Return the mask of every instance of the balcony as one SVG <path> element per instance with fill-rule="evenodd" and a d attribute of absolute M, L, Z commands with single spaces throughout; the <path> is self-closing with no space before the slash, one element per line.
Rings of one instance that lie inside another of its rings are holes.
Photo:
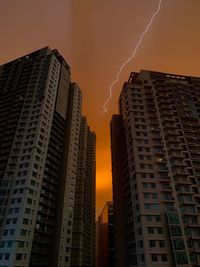
<path fill-rule="evenodd" d="M 178 167 L 182 168 L 186 167 L 185 162 L 184 164 L 183 160 L 171 160 L 171 164 L 172 170 L 173 168 L 176 172 L 176 167 Z M 185 170 L 182 170 L 181 170 L 181 173 L 183 171 L 185 174 Z"/>
<path fill-rule="evenodd" d="M 193 161 L 197 160 L 195 161 L 199 161 L 200 155 L 200 153 L 198 152 L 196 153 L 191 153 L 190 156 L 191 154 L 191 158 Z"/>
<path fill-rule="evenodd" d="M 161 191 L 166 192 L 164 191 L 168 192 L 171 192 L 173 190 L 172 186 L 161 186 Z"/>
<path fill-rule="evenodd" d="M 182 160 L 186 158 L 180 153 L 177 153 L 176 151 L 172 153 L 169 154 L 171 155 L 169 155 L 171 160 L 176 161 L 177 159 Z"/>
<path fill-rule="evenodd" d="M 172 143 L 174 144 L 170 143 L 168 146 L 168 150 L 171 151 L 182 151 L 182 147 L 181 149 L 180 145 L 176 144 Z"/>
<path fill-rule="evenodd" d="M 178 193 L 184 195 L 184 194 L 187 195 L 193 195 L 193 191 L 192 193 L 188 188 L 188 192 L 187 190 L 177 190 Z"/>
<path fill-rule="evenodd" d="M 164 127 L 168 130 L 172 131 L 173 129 L 176 130 L 177 130 L 177 125 L 175 125 L 173 124 L 177 121 L 173 120 L 170 119 L 168 123 L 168 121 L 163 121 L 163 127 Z"/>
<path fill-rule="evenodd" d="M 186 177 L 184 178 L 174 178 L 174 181 L 178 184 L 182 184 L 185 185 L 183 184 L 190 185 L 192 184 L 191 181 L 189 181 Z"/>
<path fill-rule="evenodd" d="M 192 251 L 194 253 L 200 254 L 200 248 L 193 248 Z"/>
<path fill-rule="evenodd" d="M 151 104 L 147 104 L 147 111 L 149 112 L 156 113 L 157 111 L 155 108 L 155 106 Z"/>
<path fill-rule="evenodd" d="M 163 196 L 162 199 L 163 202 L 174 202 L 175 200 L 176 199 L 172 196 Z"/>
<path fill-rule="evenodd" d="M 154 153 L 156 156 L 160 156 L 164 155 L 164 151 L 160 146 L 158 147 L 154 147 Z"/>
<path fill-rule="evenodd" d="M 158 165 L 158 172 L 168 172 L 169 170 L 167 166 L 163 165 Z"/>
<path fill-rule="evenodd" d="M 158 130 L 159 124 L 158 122 L 154 120 L 150 120 L 149 125 L 150 123 L 150 127 L 155 128 L 157 128 Z"/>
<path fill-rule="evenodd" d="M 170 117 L 171 114 L 166 114 L 168 115 L 163 115 L 161 118 L 162 122 L 165 123 L 171 123 L 176 122 L 174 118 L 173 120 L 171 115 Z"/>
<path fill-rule="evenodd" d="M 183 176 L 181 175 L 185 176 L 188 176 L 188 173 L 184 170 L 186 169 L 179 169 L 174 167 L 173 166 L 172 171 L 174 175 L 178 175 Z"/>
<path fill-rule="evenodd" d="M 160 177 L 159 177 L 161 181 L 171 181 L 171 177 L 167 175 L 165 176 L 160 175 Z"/>
<path fill-rule="evenodd" d="M 192 145 L 188 145 L 189 150 L 194 152 L 198 152 L 198 147 L 195 145 L 190 146 Z"/>

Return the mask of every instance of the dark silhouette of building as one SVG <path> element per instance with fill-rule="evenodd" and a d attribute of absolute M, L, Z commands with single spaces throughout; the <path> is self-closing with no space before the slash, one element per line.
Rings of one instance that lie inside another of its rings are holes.
<path fill-rule="evenodd" d="M 82 97 L 80 89 L 75 83 L 71 83 L 71 73 L 70 68 L 58 51 L 46 47 L 5 64 L 0 67 L 0 265 L 5 267 L 28 266 L 32 267 L 41 266 L 71 266 L 74 213 L 77 180 L 79 175 L 78 163 L 81 152 L 79 142 L 81 138 L 81 113 Z M 90 163 L 95 165 L 95 139 L 93 138 L 87 149 L 94 152 Z M 96 181 L 94 172 L 87 178 Z M 94 215 L 94 209 L 90 211 L 85 210 L 86 214 Z M 93 190 L 90 194 L 94 194 L 94 188 L 86 186 L 87 190 Z M 90 243 L 88 249 L 92 248 Z M 96 223 L 91 220 L 91 224 Z M 86 170 L 90 171 L 91 167 Z"/>
<path fill-rule="evenodd" d="M 79 143 L 78 169 L 76 185 L 76 191 L 74 215 L 73 231 L 72 252 L 71 266 L 78 267 L 95 267 L 95 187 L 96 185 L 95 180 L 96 166 L 95 162 L 96 152 L 96 137 L 94 133 L 90 131 L 90 129 L 87 124 L 86 118 L 82 116 Z"/>
<path fill-rule="evenodd" d="M 113 211 L 113 203 L 109 201 L 108 201 L 98 219 L 97 228 L 97 249 L 98 247 L 97 254 L 97 267 L 115 267 L 115 258 L 114 237 L 114 232 Z"/>
<path fill-rule="evenodd" d="M 142 70 L 140 73 L 131 73 L 129 80 L 124 85 L 119 100 L 119 115 L 112 116 L 111 125 L 112 167 L 113 183 L 113 195 L 115 222 L 116 266 L 152 267 L 156 265 L 160 267 L 183 266 L 192 267 L 200 265 L 200 146 L 200 78 Z"/>

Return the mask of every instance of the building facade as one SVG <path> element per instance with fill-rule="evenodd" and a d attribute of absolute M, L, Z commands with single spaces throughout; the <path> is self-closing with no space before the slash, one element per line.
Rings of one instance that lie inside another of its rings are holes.
<path fill-rule="evenodd" d="M 156 266 L 168 267 L 181 266 L 189 267 L 200 266 L 200 147 L 200 78 L 149 71 L 142 71 L 138 73 L 131 73 L 129 80 L 124 85 L 119 100 L 119 115 L 114 115 L 111 122 L 112 169 L 113 179 L 113 195 L 115 220 L 116 256 L 117 266 L 151 267 Z"/>
<path fill-rule="evenodd" d="M 97 240 L 98 241 L 97 248 L 98 248 L 97 253 L 98 257 L 97 258 L 97 267 L 115 267 L 115 255 L 114 238 L 113 207 L 113 203 L 110 201 L 108 201 L 105 206 L 98 219 Z"/>
<path fill-rule="evenodd" d="M 80 89 L 75 83 L 71 83 L 71 72 L 69 67 L 58 51 L 46 47 L 1 66 L 0 71 L 0 200 L 0 265 L 5 267 L 22 266 L 53 266 L 58 267 L 70 266 L 71 255 L 76 185 L 78 169 L 79 144 L 81 121 L 81 109 L 82 97 Z"/>
<path fill-rule="evenodd" d="M 91 131 L 88 125 L 85 117 L 82 117 L 80 134 L 79 141 L 78 169 L 77 174 L 76 186 L 75 203 L 75 207 L 73 227 L 72 248 L 72 252 L 71 267 L 95 267 L 95 192 L 96 184 L 95 180 L 96 170 L 96 163 L 95 165 L 96 158 L 95 154 L 96 148 L 96 137 L 95 133 Z"/>

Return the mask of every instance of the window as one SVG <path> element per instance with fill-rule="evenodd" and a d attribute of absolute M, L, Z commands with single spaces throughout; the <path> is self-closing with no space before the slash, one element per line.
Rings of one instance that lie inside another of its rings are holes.
<path fill-rule="evenodd" d="M 19 208 L 15 208 L 15 213 L 19 213 Z"/>
<path fill-rule="evenodd" d="M 7 236 L 8 234 L 8 230 L 4 230 L 4 236 Z"/>
<path fill-rule="evenodd" d="M 25 211 L 26 214 L 30 214 L 31 210 L 32 209 L 26 208 Z"/>
<path fill-rule="evenodd" d="M 138 234 L 141 235 L 142 233 L 142 228 L 140 226 L 138 229 Z"/>
<path fill-rule="evenodd" d="M 35 186 L 35 183 L 37 183 L 33 180 L 31 180 L 31 185 L 34 186 Z"/>
<path fill-rule="evenodd" d="M 175 250 L 183 250 L 185 248 L 184 243 L 182 239 L 175 239 L 174 238 L 173 243 Z"/>
<path fill-rule="evenodd" d="M 157 193 L 153 193 L 152 195 L 153 199 L 158 199 L 158 194 Z"/>
<path fill-rule="evenodd" d="M 154 203 L 153 205 L 153 209 L 157 210 L 161 209 L 160 208 L 158 203 Z"/>
<path fill-rule="evenodd" d="M 168 219 L 170 224 L 179 224 L 179 219 L 177 214 L 175 213 L 168 213 Z"/>
<path fill-rule="evenodd" d="M 6 224 L 10 224 L 11 220 L 12 219 L 7 219 L 6 222 Z"/>
<path fill-rule="evenodd" d="M 21 203 L 21 198 L 17 198 L 17 203 Z"/>
<path fill-rule="evenodd" d="M 18 241 L 18 246 L 19 248 L 23 248 L 24 246 L 24 241 Z"/>
<path fill-rule="evenodd" d="M 14 235 L 15 231 L 14 229 L 10 229 L 9 232 L 10 230 L 10 235 Z"/>
<path fill-rule="evenodd" d="M 23 229 L 21 229 L 21 236 L 26 236 L 26 233 L 27 231 Z"/>
<path fill-rule="evenodd" d="M 151 255 L 152 259 L 152 262 L 157 262 L 158 261 L 157 254 L 153 254 Z"/>
<path fill-rule="evenodd" d="M 150 173 L 149 176 L 150 179 L 154 179 L 154 174 L 152 173 Z"/>
<path fill-rule="evenodd" d="M 7 246 L 8 248 L 12 247 L 12 241 L 7 241 Z"/>
<path fill-rule="evenodd" d="M 177 264 L 187 264 L 188 263 L 187 256 L 185 252 L 176 252 L 175 255 L 175 259 Z"/>
<path fill-rule="evenodd" d="M 144 254 L 139 254 L 139 258 L 141 262 L 144 262 L 145 260 Z"/>
<path fill-rule="evenodd" d="M 149 240 L 149 246 L 151 247 L 155 247 L 156 245 L 156 244 L 155 240 Z"/>
<path fill-rule="evenodd" d="M 160 240 L 159 243 L 160 248 L 161 247 L 165 247 L 165 241 L 164 240 Z"/>
<path fill-rule="evenodd" d="M 22 259 L 22 255 L 24 254 L 21 253 L 16 253 L 16 260 L 21 260 Z"/>
<path fill-rule="evenodd" d="M 15 224 L 17 223 L 17 218 L 13 218 L 13 219 L 12 223 Z"/>
<path fill-rule="evenodd" d="M 190 259 L 193 264 L 197 264 L 197 256 L 193 254 L 191 254 L 190 257 Z"/>
<path fill-rule="evenodd" d="M 9 253 L 5 253 L 5 260 L 9 260 L 10 253 L 9 255 Z"/>
<path fill-rule="evenodd" d="M 146 220 L 149 221 L 153 221 L 153 216 L 151 215 L 146 215 Z"/>
<path fill-rule="evenodd" d="M 29 220 L 25 218 L 23 220 L 23 224 L 26 225 L 28 225 L 28 222 Z"/>
<path fill-rule="evenodd" d="M 28 204 L 32 204 L 32 199 L 28 198 L 27 198 L 27 202 Z"/>
<path fill-rule="evenodd" d="M 169 228 L 171 228 L 171 232 L 173 236 L 181 236 L 182 234 L 180 226 L 177 225 L 177 226 L 174 225 Z"/>
<path fill-rule="evenodd" d="M 33 177 L 37 177 L 37 173 L 34 171 L 33 170 L 32 175 Z"/>
<path fill-rule="evenodd" d="M 12 214 L 13 212 L 13 208 L 10 208 L 8 212 L 8 214 Z"/>
<path fill-rule="evenodd" d="M 156 215 L 156 221 L 159 222 L 161 221 L 161 216 L 160 215 Z"/>
<path fill-rule="evenodd" d="M 167 255 L 165 254 L 161 254 L 161 258 L 163 262 L 167 262 Z"/>
<path fill-rule="evenodd" d="M 145 183 L 141 183 L 143 184 L 143 188 L 148 188 L 148 183 L 144 182 Z"/>
<path fill-rule="evenodd" d="M 144 178 L 146 178 L 146 173 L 141 173 L 141 177 Z"/>
<path fill-rule="evenodd" d="M 148 232 L 149 234 L 153 234 L 154 232 L 154 228 L 152 227 L 148 227 Z"/>
<path fill-rule="evenodd" d="M 144 193 L 144 199 L 149 199 L 150 197 L 150 193 Z"/>
<path fill-rule="evenodd" d="M 162 227 L 158 227 L 157 230 L 158 234 L 163 234 L 163 228 Z"/>
<path fill-rule="evenodd" d="M 0 244 L 0 248 L 4 248 L 5 244 L 5 241 L 1 241 Z"/>
<path fill-rule="evenodd" d="M 145 209 L 148 210 L 159 210 L 160 208 L 158 203 L 144 203 Z"/>

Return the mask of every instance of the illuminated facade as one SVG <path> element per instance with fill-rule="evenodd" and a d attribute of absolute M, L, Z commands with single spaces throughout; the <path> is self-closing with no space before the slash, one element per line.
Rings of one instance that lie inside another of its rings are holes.
<path fill-rule="evenodd" d="M 168 267 L 177 266 L 193 267 L 200 265 L 200 137 L 200 78 L 168 74 L 150 71 L 142 71 L 138 73 L 131 73 L 129 80 L 124 85 L 119 100 L 119 115 L 114 115 L 111 122 L 112 167 L 113 181 L 113 192 L 114 210 L 116 226 L 115 230 L 116 244 L 116 258 L 117 266 L 151 267 L 156 266 Z"/>
<path fill-rule="evenodd" d="M 73 230 L 76 183 L 78 168 L 79 146 L 81 119 L 81 109 L 82 97 L 80 89 L 75 83 L 71 83 L 71 74 L 69 66 L 58 52 L 47 47 L 0 66 L 0 200 L 0 265 L 5 267 L 24 266 L 47 266 L 64 267 L 70 266 L 71 259 L 72 237 Z"/>

